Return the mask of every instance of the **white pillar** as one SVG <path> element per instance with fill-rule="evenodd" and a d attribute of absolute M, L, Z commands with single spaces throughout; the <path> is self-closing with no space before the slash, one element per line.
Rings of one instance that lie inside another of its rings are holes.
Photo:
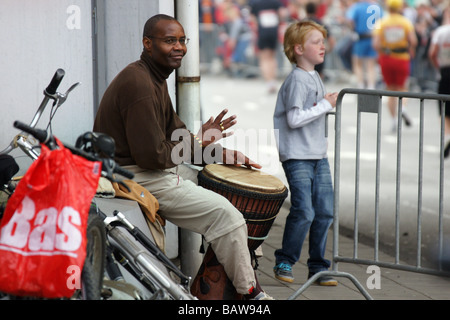
<path fill-rule="evenodd" d="M 188 50 L 181 66 L 177 71 L 177 111 L 180 117 L 184 122 L 189 130 L 196 133 L 199 128 L 198 126 L 201 120 L 200 105 L 200 81 L 199 58 L 199 18 L 198 14 L 199 10 L 198 4 L 198 0 L 176 0 L 176 18 L 181 23 L 184 28 L 186 36 L 190 39 L 188 46 Z M 182 272 L 194 279 L 203 259 L 203 255 L 199 251 L 202 240 L 201 235 L 180 228 L 180 258 Z"/>

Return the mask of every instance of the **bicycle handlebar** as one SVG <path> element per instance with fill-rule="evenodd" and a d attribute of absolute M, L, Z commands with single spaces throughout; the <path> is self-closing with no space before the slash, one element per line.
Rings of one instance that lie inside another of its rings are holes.
<path fill-rule="evenodd" d="M 102 170 L 106 178 L 112 181 L 115 181 L 111 174 L 115 173 L 130 179 L 134 178 L 134 174 L 123 168 L 118 165 L 113 159 L 109 158 L 105 158 L 99 157 L 75 147 L 65 144 L 63 144 L 66 148 L 70 150 L 72 153 L 85 158 L 90 161 L 98 161 L 102 162 Z M 41 143 L 44 144 L 52 150 L 56 149 L 56 145 L 54 137 L 46 131 L 41 129 L 37 129 L 30 126 L 24 123 L 19 121 L 14 121 L 14 127 L 32 135 Z"/>
<path fill-rule="evenodd" d="M 59 106 L 64 102 L 68 95 L 61 95 L 58 93 L 56 91 L 65 75 L 65 71 L 59 67 L 56 71 L 52 79 L 49 84 L 44 91 L 44 97 L 35 114 L 31 122 L 30 123 L 30 127 L 34 128 L 38 122 L 45 109 L 47 105 L 50 100 L 54 100 L 55 102 L 59 102 Z M 6 148 L 0 151 L 0 154 L 8 154 L 17 147 L 16 140 L 18 136 L 16 136 Z M 70 90 L 74 88 L 74 86 L 72 86 Z"/>
<path fill-rule="evenodd" d="M 15 128 L 19 129 L 34 136 L 37 140 L 41 143 L 47 144 L 49 142 L 51 135 L 48 134 L 47 131 L 40 129 L 34 128 L 24 123 L 19 121 L 15 121 L 13 124 Z"/>
<path fill-rule="evenodd" d="M 55 94 L 58 87 L 62 80 L 65 75 L 65 71 L 62 69 L 57 69 L 50 83 L 45 90 L 45 94 L 49 95 L 53 95 Z"/>
<path fill-rule="evenodd" d="M 36 138 L 41 144 L 44 144 L 52 150 L 56 149 L 57 147 L 54 137 L 45 130 L 35 128 L 49 100 L 52 99 L 60 105 L 64 102 L 68 94 L 78 83 L 71 87 L 66 94 L 62 95 L 56 92 L 56 91 L 65 75 L 65 71 L 62 69 L 57 69 L 51 81 L 44 91 L 44 98 L 33 119 L 29 125 L 19 121 L 14 121 L 14 127 L 19 129 L 26 133 L 30 134 Z M 113 150 L 104 150 L 108 152 L 106 157 L 100 157 L 97 153 L 84 151 L 79 146 L 75 147 L 64 144 L 64 146 L 74 154 L 81 156 L 90 161 L 98 161 L 102 162 L 102 175 L 111 181 L 116 181 L 113 176 L 114 173 L 130 179 L 134 178 L 134 174 L 121 167 L 112 159 L 114 151 L 114 145 L 110 146 Z M 5 150 L 0 152 L 0 154 L 6 154 L 15 148 L 15 139 Z M 30 146 L 25 145 L 20 147 L 27 153 Z M 92 134 L 89 136 L 97 136 Z"/>
<path fill-rule="evenodd" d="M 106 167 L 110 169 L 112 168 L 112 172 L 120 175 L 129 179 L 133 179 L 134 178 L 134 174 L 131 172 L 119 166 L 113 159 L 101 158 L 98 160 L 102 161 L 104 167 Z"/>

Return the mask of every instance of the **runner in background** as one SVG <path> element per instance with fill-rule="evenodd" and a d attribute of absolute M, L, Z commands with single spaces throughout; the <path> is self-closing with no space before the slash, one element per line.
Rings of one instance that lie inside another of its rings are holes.
<path fill-rule="evenodd" d="M 387 0 L 386 4 L 389 14 L 380 20 L 374 30 L 373 47 L 378 51 L 381 70 L 384 81 L 388 90 L 395 91 L 408 91 L 409 80 L 410 72 L 411 58 L 414 54 L 417 43 L 417 38 L 413 24 L 407 18 L 402 15 L 403 5 L 403 0 Z M 397 125 L 397 97 L 388 97 L 388 106 L 392 120 L 392 132 L 395 132 Z M 404 106 L 406 102 L 403 98 L 404 105 L 403 104 L 402 116 L 407 126 L 411 126 L 411 120 L 406 114 Z"/>
<path fill-rule="evenodd" d="M 439 70 L 440 76 L 438 91 L 439 94 L 450 94 L 450 3 L 444 11 L 442 25 L 435 30 L 432 36 L 429 54 L 430 59 L 435 68 Z M 446 102 L 444 114 L 445 118 L 445 142 L 444 157 L 448 158 L 450 154 L 450 102 Z M 438 112 L 441 112 L 440 107 Z"/>
<path fill-rule="evenodd" d="M 357 37 L 353 45 L 352 58 L 352 68 L 358 82 L 358 86 L 362 88 L 375 89 L 376 83 L 376 79 L 377 53 L 372 46 L 372 32 L 375 24 L 382 15 L 382 10 L 375 0 L 361 0 L 352 5 L 347 11 L 346 15 L 348 20 L 349 20 Z"/>
<path fill-rule="evenodd" d="M 276 58 L 276 51 L 279 41 L 278 42 L 279 36 L 278 30 L 280 23 L 284 18 L 286 9 L 279 0 L 250 0 L 248 3 L 251 9 L 251 13 L 257 22 L 258 28 L 258 34 L 257 45 L 259 52 L 259 64 L 262 75 L 267 84 L 269 94 L 270 93 L 277 93 L 276 82 L 278 64 Z"/>

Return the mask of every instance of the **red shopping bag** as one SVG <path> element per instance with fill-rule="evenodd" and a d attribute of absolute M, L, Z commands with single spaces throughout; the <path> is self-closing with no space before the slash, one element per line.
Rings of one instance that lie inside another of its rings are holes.
<path fill-rule="evenodd" d="M 71 297 L 80 284 L 80 277 L 86 255 L 86 231 L 89 207 L 96 190 L 101 171 L 101 163 L 88 161 L 81 157 L 74 155 L 57 140 L 60 149 L 51 151 L 43 144 L 40 157 L 33 162 L 8 201 L 0 226 L 0 291 L 18 296 L 27 296 L 51 298 L 64 297 Z"/>

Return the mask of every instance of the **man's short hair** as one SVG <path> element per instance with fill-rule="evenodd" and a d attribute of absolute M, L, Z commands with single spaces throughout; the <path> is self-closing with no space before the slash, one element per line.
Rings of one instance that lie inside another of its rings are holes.
<path fill-rule="evenodd" d="M 146 23 L 145 24 L 143 31 L 143 37 L 149 37 L 153 35 L 152 33 L 157 23 L 162 20 L 172 20 L 177 21 L 175 18 L 165 14 L 157 14 L 148 19 Z"/>

